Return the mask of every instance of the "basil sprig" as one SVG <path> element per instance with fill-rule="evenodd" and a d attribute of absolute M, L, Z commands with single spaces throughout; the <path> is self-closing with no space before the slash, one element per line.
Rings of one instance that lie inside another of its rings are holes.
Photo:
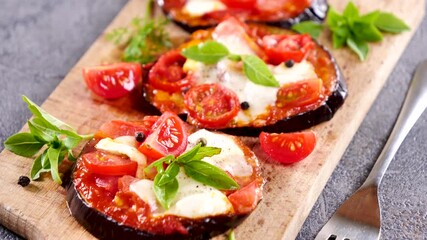
<path fill-rule="evenodd" d="M 393 33 L 400 33 L 410 29 L 406 23 L 391 13 L 379 11 L 373 11 L 363 15 L 360 14 L 358 8 L 353 2 L 349 2 L 341 15 L 334 8 L 330 7 L 327 14 L 326 26 L 329 28 L 332 33 L 333 48 L 341 48 L 347 46 L 354 52 L 356 53 L 361 61 L 365 60 L 368 54 L 369 50 L 368 42 L 377 42 L 382 41 L 383 37 L 382 32 Z M 310 34 L 313 38 L 317 38 L 324 25 L 310 21 L 306 22 L 302 22 L 293 26 L 292 29 L 298 32 Z"/>
<path fill-rule="evenodd" d="M 209 147 L 202 147 L 200 142 L 195 147 L 176 158 L 171 155 L 166 156 L 152 163 L 144 169 L 148 172 L 154 167 L 158 172 L 154 179 L 154 192 L 157 199 L 163 207 L 163 208 L 168 209 L 176 196 L 179 186 L 176 177 L 182 167 L 186 175 L 201 183 L 208 185 L 221 190 L 234 190 L 239 188 L 239 185 L 221 169 L 213 165 L 201 160 L 205 157 L 210 157 L 218 154 L 221 152 L 221 148 Z M 165 170 L 164 165 L 168 165 Z"/>
<path fill-rule="evenodd" d="M 45 145 L 47 147 L 35 159 L 30 172 L 30 175 L 33 180 L 40 178 L 40 174 L 44 172 L 51 172 L 51 175 L 54 181 L 61 185 L 62 181 L 58 169 L 58 167 L 67 155 L 68 160 L 75 161 L 77 157 L 73 156 L 72 149 L 78 145 L 82 140 L 91 139 L 94 135 L 79 135 L 72 127 L 49 114 L 25 96 L 23 96 L 23 100 L 27 103 L 29 110 L 33 113 L 34 117 L 27 122 L 30 130 L 29 133 L 23 132 L 11 136 L 4 142 L 5 148 L 17 155 L 25 157 L 32 157 L 39 153 Z"/>
<path fill-rule="evenodd" d="M 247 78 L 254 83 L 260 85 L 272 87 L 279 87 L 280 85 L 271 72 L 267 65 L 260 58 L 255 55 L 241 55 L 231 54 L 227 48 L 227 47 L 220 43 L 215 41 L 208 41 L 184 49 L 181 51 L 182 55 L 189 59 L 190 59 L 207 64 L 214 64 L 220 61 L 221 59 L 226 58 L 236 62 L 241 61 L 243 62 L 243 70 Z"/>

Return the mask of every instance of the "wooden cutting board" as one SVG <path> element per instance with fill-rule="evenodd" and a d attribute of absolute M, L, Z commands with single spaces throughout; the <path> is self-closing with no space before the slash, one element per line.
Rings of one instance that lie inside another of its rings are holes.
<path fill-rule="evenodd" d="M 257 208 L 235 231 L 237 239 L 291 239 L 295 237 L 338 162 L 395 64 L 423 18 L 424 12 L 424 0 L 407 0 L 403 5 L 401 0 L 355 0 L 362 13 L 378 9 L 392 12 L 405 20 L 412 30 L 398 35 L 386 35 L 382 43 L 370 44 L 371 48 L 367 62 L 360 62 L 356 55 L 345 49 L 332 50 L 346 78 L 349 92 L 349 96 L 344 105 L 330 121 L 312 128 L 318 134 L 318 142 L 315 150 L 305 161 L 289 166 L 284 166 L 266 161 L 262 162 L 263 173 L 267 181 L 264 193 L 264 198 Z M 27 175 L 30 169 L 32 160 L 16 156 L 5 150 L 0 154 L 0 167 L 1 171 L 0 184 L 0 223 L 19 234 L 30 239 L 93 239 L 92 235 L 87 232 L 71 217 L 66 205 L 64 189 L 54 183 L 48 176 L 41 181 L 33 182 L 25 189 L 16 184 L 19 175 Z M 92 133 L 104 122 L 113 119 L 137 119 L 144 114 L 140 107 L 135 105 L 135 101 L 131 101 L 135 96 L 114 101 L 108 101 L 95 97 L 86 89 L 81 72 L 82 67 L 117 61 L 119 51 L 115 46 L 105 40 L 101 35 L 45 102 L 42 107 L 57 117 L 73 126 L 81 133 Z M 105 32 L 118 27 L 128 25 L 132 18 L 144 12 L 145 0 L 131 0 L 122 10 Z M 175 41 L 180 41 L 186 34 L 173 25 L 169 28 Z M 259 146 L 254 139 L 246 139 L 261 159 L 265 158 L 259 150 Z M 347 1 L 331 0 L 330 4 L 341 12 Z M 325 31 L 319 40 L 331 50 L 329 33 Z"/>

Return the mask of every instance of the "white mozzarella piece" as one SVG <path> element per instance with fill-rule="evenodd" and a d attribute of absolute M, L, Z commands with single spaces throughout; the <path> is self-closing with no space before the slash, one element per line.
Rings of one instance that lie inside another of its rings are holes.
<path fill-rule="evenodd" d="M 206 146 L 215 147 L 221 148 L 221 153 L 210 157 L 206 157 L 202 159 L 202 160 L 207 162 L 218 167 L 234 176 L 239 177 L 243 177 L 252 175 L 253 169 L 251 165 L 247 162 L 244 154 L 240 147 L 233 139 L 228 136 L 208 131 L 203 129 L 191 134 L 188 138 L 189 143 L 187 149 L 191 148 L 202 138 L 206 140 Z"/>
<path fill-rule="evenodd" d="M 222 10 L 226 9 L 226 7 L 221 1 L 217 0 L 187 0 L 183 8 L 183 11 L 191 16 L 196 17 L 202 16 L 207 13 L 215 11 Z"/>
<path fill-rule="evenodd" d="M 157 201 L 153 189 L 153 181 L 144 179 L 130 185 L 130 190 L 134 192 L 144 201 L 150 205 L 153 216 L 157 217 L 167 215 L 172 215 L 190 218 L 200 218 L 225 214 L 233 212 L 233 208 L 227 197 L 222 192 L 218 190 L 200 183 L 192 179 L 185 174 L 181 168 L 180 172 L 177 176 L 177 180 L 179 184 L 179 188 L 176 196 L 169 209 L 165 210 Z"/>
<path fill-rule="evenodd" d="M 113 154 L 124 155 L 129 156 L 130 160 L 134 161 L 138 163 L 138 169 L 137 167 L 136 177 L 140 178 L 144 178 L 144 169 L 146 165 L 147 160 L 145 155 L 138 151 L 136 147 L 136 140 L 131 140 L 130 138 L 135 138 L 130 136 L 122 136 L 124 137 L 119 137 L 115 139 L 107 138 L 102 139 L 96 144 L 95 149 L 102 150 Z"/>

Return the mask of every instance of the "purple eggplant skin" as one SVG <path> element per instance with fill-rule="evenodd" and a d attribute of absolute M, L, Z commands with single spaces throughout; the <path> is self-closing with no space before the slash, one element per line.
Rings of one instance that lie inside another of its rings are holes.
<path fill-rule="evenodd" d="M 155 234 L 133 228 L 120 223 L 103 213 L 89 206 L 89 205 L 80 194 L 71 179 L 67 187 L 67 204 L 71 214 L 84 228 L 94 236 L 100 239 L 110 240 L 124 239 L 128 240 L 139 239 L 161 240 L 176 239 L 207 239 L 225 232 L 229 229 L 238 226 L 248 215 L 225 215 L 199 219 L 192 219 L 182 218 L 182 223 L 188 229 L 189 235 L 173 234 L 167 235 Z"/>
<path fill-rule="evenodd" d="M 312 0 L 312 6 L 304 10 L 301 14 L 294 18 L 281 20 L 282 21 L 266 22 L 252 22 L 255 23 L 263 23 L 268 25 L 273 26 L 289 29 L 294 25 L 301 22 L 306 21 L 313 21 L 321 23 L 325 20 L 327 12 L 329 8 L 328 3 L 327 5 L 327 0 Z M 216 25 L 190 25 L 187 23 L 173 18 L 168 13 L 163 7 L 163 0 L 157 0 L 158 6 L 162 9 L 163 13 L 171 19 L 175 24 L 179 26 L 186 31 L 190 33 L 198 30 L 210 28 Z"/>

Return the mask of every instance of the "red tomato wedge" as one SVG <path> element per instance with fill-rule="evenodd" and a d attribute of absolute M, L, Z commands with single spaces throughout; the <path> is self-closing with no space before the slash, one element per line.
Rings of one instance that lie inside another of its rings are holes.
<path fill-rule="evenodd" d="M 278 90 L 277 95 L 276 105 L 279 107 L 303 107 L 317 102 L 321 100 L 322 86 L 322 80 L 318 78 L 308 79 L 294 83 L 284 85 Z"/>
<path fill-rule="evenodd" d="M 108 194 L 110 196 L 114 197 L 114 196 L 118 190 L 118 182 L 120 177 L 118 176 L 112 176 L 100 175 L 94 174 L 93 176 L 95 184 L 99 187 L 104 189 Z"/>
<path fill-rule="evenodd" d="M 182 56 L 178 50 L 174 50 L 169 52 L 168 52 L 161 56 L 152 68 L 149 73 L 148 81 L 154 88 L 172 93 L 178 91 L 182 90 L 189 87 L 193 82 L 190 76 L 185 73 L 182 68 L 186 60 L 186 58 Z"/>
<path fill-rule="evenodd" d="M 214 127 L 216 128 L 225 126 L 229 122 L 237 115 L 240 109 L 240 103 L 236 94 L 219 84 L 203 84 L 191 88 L 186 94 L 184 98 L 185 104 L 190 116 L 194 118 L 206 127 Z"/>
<path fill-rule="evenodd" d="M 261 44 L 262 48 L 264 49 L 267 56 L 267 62 L 271 64 L 277 65 L 283 62 L 290 60 L 297 62 L 301 62 L 314 47 L 314 43 L 311 38 L 309 34 L 293 35 L 281 34 L 283 35 L 268 35 L 263 38 Z"/>
<path fill-rule="evenodd" d="M 164 112 L 161 116 L 152 127 L 152 130 L 146 139 L 143 143 L 138 150 L 151 159 L 158 159 L 162 157 L 170 154 L 176 156 L 180 155 L 186 148 L 187 144 L 187 140 L 188 134 L 184 122 L 175 114 L 171 112 Z"/>
<path fill-rule="evenodd" d="M 316 137 L 314 132 L 310 131 L 304 131 L 306 132 L 288 133 L 270 133 L 262 132 L 259 137 L 262 150 L 272 159 L 276 161 L 281 163 L 288 164 L 300 161 L 307 157 L 314 149 L 316 144 Z"/>
<path fill-rule="evenodd" d="M 82 156 L 82 159 L 89 172 L 97 174 L 115 176 L 130 175 L 135 176 L 137 168 L 137 164 L 135 161 L 131 161 L 129 158 L 104 152 L 98 151 L 87 153 Z"/>
<path fill-rule="evenodd" d="M 301 13 L 303 10 L 311 6 L 311 0 L 257 0 L 257 4 L 256 8 L 261 11 L 272 12 L 286 12 L 286 14 L 290 16 L 294 16 Z"/>
<path fill-rule="evenodd" d="M 221 0 L 226 6 L 230 8 L 245 9 L 254 9 L 256 6 L 257 0 Z"/>
<path fill-rule="evenodd" d="M 102 138 L 107 138 L 105 137 L 114 138 L 124 136 L 134 136 L 138 132 L 142 132 L 146 136 L 148 135 L 154 123 L 158 120 L 158 116 L 146 116 L 140 121 L 130 121 L 114 120 L 107 122 L 103 124 L 95 135 L 95 137 Z"/>
<path fill-rule="evenodd" d="M 117 63 L 115 64 L 107 65 L 103 66 L 87 67 L 83 69 L 83 75 L 86 83 L 89 89 L 97 95 L 107 99 L 111 99 L 123 97 L 133 90 L 140 81 L 141 83 L 142 71 L 140 63 Z"/>
<path fill-rule="evenodd" d="M 118 189 L 123 192 L 129 192 L 130 190 L 129 188 L 131 184 L 135 182 L 141 180 L 132 176 L 126 175 L 118 179 Z"/>
<path fill-rule="evenodd" d="M 258 179 L 252 182 L 244 187 L 229 195 L 228 198 L 237 214 L 246 214 L 251 212 L 257 205 L 259 201 L 262 197 L 262 191 L 260 186 L 262 185 L 262 180 Z"/>

